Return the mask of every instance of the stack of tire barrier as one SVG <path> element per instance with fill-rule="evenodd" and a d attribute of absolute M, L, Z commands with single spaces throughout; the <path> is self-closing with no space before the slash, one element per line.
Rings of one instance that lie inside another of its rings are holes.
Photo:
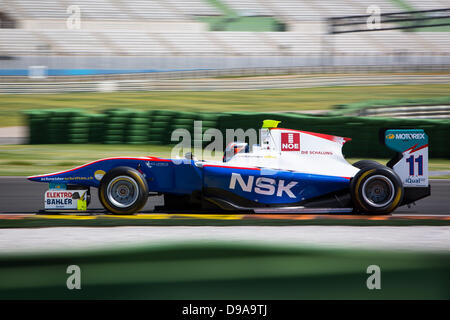
<path fill-rule="evenodd" d="M 221 115 L 217 113 L 203 112 L 205 113 L 183 112 L 179 112 L 173 120 L 171 127 L 171 132 L 172 132 L 178 129 L 183 129 L 188 131 L 190 135 L 193 147 L 204 147 L 211 142 L 208 138 L 204 137 L 205 132 L 209 129 L 217 128 L 219 119 Z M 177 139 L 176 141 L 168 141 L 168 143 L 177 143 Z"/>
<path fill-rule="evenodd" d="M 261 124 L 264 119 L 272 119 L 281 121 L 281 127 L 322 133 L 352 138 L 352 141 L 344 145 L 343 150 L 344 155 L 348 157 L 359 157 L 364 158 L 368 157 L 381 158 L 391 157 L 393 153 L 380 143 L 380 138 L 385 139 L 379 135 L 380 129 L 395 128 L 403 128 L 408 129 L 416 128 L 425 130 L 429 137 L 430 149 L 430 156 L 436 158 L 450 158 L 450 148 L 447 140 L 450 134 L 450 120 L 397 119 L 391 118 L 336 116 L 338 117 L 305 115 L 294 113 L 284 113 L 280 114 L 266 113 L 226 113 L 220 122 L 220 129 L 224 135 L 226 128 L 242 128 L 244 131 L 251 128 L 260 128 Z"/>
<path fill-rule="evenodd" d="M 85 143 L 89 142 L 89 118 L 77 109 L 57 109 L 55 110 L 31 110 L 24 112 L 27 116 L 30 130 L 30 144 L 56 144 L 79 143 Z"/>
<path fill-rule="evenodd" d="M 174 135 L 174 141 L 172 141 L 172 133 L 176 130 L 187 130 L 193 140 L 192 141 L 194 145 L 201 145 L 205 146 L 208 142 L 203 141 L 202 138 L 205 131 L 211 128 L 217 128 L 218 119 L 222 116 L 217 113 L 211 113 L 207 112 L 203 113 L 187 112 L 182 112 L 167 110 L 155 110 L 148 113 L 149 116 L 148 143 L 164 145 L 178 143 L 182 138 L 178 135 Z M 195 127 L 195 121 L 202 121 L 201 126 Z"/>
<path fill-rule="evenodd" d="M 80 110 L 68 109 L 56 110 L 30 110 L 25 112 L 30 130 L 30 144 L 75 143 L 136 144 L 145 144 L 166 145 L 175 144 L 182 140 L 180 136 L 171 142 L 172 132 L 177 129 L 186 129 L 192 137 L 193 146 L 200 146 L 204 147 L 211 142 L 204 134 L 208 129 L 217 128 L 222 132 L 224 147 L 226 142 L 226 129 L 243 129 L 243 133 L 250 128 L 256 129 L 260 128 L 263 120 L 270 119 L 282 121 L 280 127 L 316 132 L 353 138 L 351 142 L 345 144 L 343 150 L 344 156 L 367 158 L 367 157 L 384 158 L 392 156 L 391 152 L 380 143 L 379 130 L 385 128 L 415 128 L 424 129 L 429 136 L 430 150 L 430 156 L 436 158 L 450 158 L 450 148 L 447 140 L 450 135 L 450 120 L 399 119 L 374 117 L 326 116 L 303 115 L 296 113 L 268 113 L 246 112 L 212 113 L 181 112 L 169 110 L 136 111 L 120 109 L 107 110 L 102 114 L 87 114 Z M 197 121 L 202 121 L 202 128 L 193 126 Z"/>
<path fill-rule="evenodd" d="M 105 129 L 107 121 L 107 115 L 105 114 L 87 114 L 89 121 L 89 130 L 88 134 L 89 138 L 88 139 L 89 143 L 103 143 L 105 138 Z"/>
<path fill-rule="evenodd" d="M 209 144 L 214 141 L 212 137 L 213 136 L 206 136 L 205 133 L 206 132 L 210 129 L 218 129 L 220 122 L 220 121 L 223 117 L 223 115 L 218 113 L 206 113 L 206 112 L 198 115 L 198 116 L 195 121 L 201 121 L 202 127 L 201 133 L 202 141 L 197 141 L 197 137 L 195 135 L 194 138 L 195 138 L 194 143 L 195 146 L 200 146 L 205 147 Z"/>
<path fill-rule="evenodd" d="M 47 125 L 48 116 L 48 112 L 45 110 L 41 110 L 33 109 L 24 111 L 24 115 L 25 115 L 29 130 L 29 144 L 44 144 L 49 143 L 49 137 Z"/>
<path fill-rule="evenodd" d="M 71 120 L 68 124 L 68 143 L 78 144 L 89 143 L 89 137 L 90 119 L 86 114 L 79 110 L 75 110 L 73 111 L 69 111 L 69 114 L 64 115 Z"/>
<path fill-rule="evenodd" d="M 148 142 L 149 121 L 147 112 L 138 111 L 130 112 L 126 130 L 125 143 L 130 144 L 147 144 Z"/>
<path fill-rule="evenodd" d="M 169 110 L 154 110 L 148 112 L 149 119 L 148 140 L 147 138 L 148 143 L 157 145 L 161 145 L 168 144 L 170 140 L 171 134 L 171 128 L 173 121 L 176 117 L 178 112 Z"/>
<path fill-rule="evenodd" d="M 103 111 L 106 115 L 106 122 L 104 125 L 105 134 L 104 139 L 104 144 L 122 144 L 126 143 L 127 137 L 127 127 L 133 112 L 129 110 L 123 109 L 111 109 Z"/>
<path fill-rule="evenodd" d="M 170 125 L 169 136 L 167 137 L 166 144 L 175 144 L 181 140 L 181 136 L 175 134 L 173 142 L 170 135 L 177 130 L 187 130 L 189 133 L 191 138 L 194 139 L 194 122 L 197 117 L 197 114 L 193 112 L 177 112 L 172 119 Z"/>
<path fill-rule="evenodd" d="M 47 121 L 48 131 L 48 139 L 49 139 L 48 143 L 55 144 L 61 144 L 68 143 L 69 133 L 70 131 L 68 126 L 70 119 L 71 114 L 70 114 L 64 110 L 56 110 L 48 110 L 49 116 Z"/>

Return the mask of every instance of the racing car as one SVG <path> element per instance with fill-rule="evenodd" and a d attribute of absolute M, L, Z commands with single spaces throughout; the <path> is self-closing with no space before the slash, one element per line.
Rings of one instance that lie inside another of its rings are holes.
<path fill-rule="evenodd" d="M 188 154 L 183 161 L 150 156 L 144 157 L 115 157 L 98 160 L 66 171 L 28 177 L 32 181 L 49 183 L 49 189 L 45 194 L 45 209 L 59 209 L 86 210 L 89 204 L 91 188 L 98 188 L 99 199 L 104 208 L 112 214 L 135 214 L 145 206 L 149 196 L 164 195 L 164 209 L 224 210 L 235 212 L 276 213 L 328 213 L 389 214 L 399 206 L 408 205 L 431 194 L 428 182 L 428 137 L 422 129 L 393 129 L 383 130 L 383 143 L 395 152 L 395 157 L 385 165 L 371 160 L 364 160 L 351 164 L 345 160 L 342 151 L 343 145 L 351 140 L 350 138 L 278 127 L 278 121 L 266 120 L 260 130 L 260 144 L 254 144 L 251 149 L 245 142 L 232 142 L 227 146 L 222 161 L 198 160 Z"/>

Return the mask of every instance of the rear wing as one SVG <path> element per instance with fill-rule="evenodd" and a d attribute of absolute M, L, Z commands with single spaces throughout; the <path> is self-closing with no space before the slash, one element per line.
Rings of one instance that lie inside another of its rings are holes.
<path fill-rule="evenodd" d="M 421 129 L 389 129 L 384 131 L 384 144 L 390 149 L 396 151 L 396 155 L 386 165 L 393 169 L 400 178 L 405 190 L 405 196 L 402 204 L 408 204 L 425 197 L 431 194 L 430 189 L 428 175 L 428 154 L 429 146 L 427 134 Z"/>

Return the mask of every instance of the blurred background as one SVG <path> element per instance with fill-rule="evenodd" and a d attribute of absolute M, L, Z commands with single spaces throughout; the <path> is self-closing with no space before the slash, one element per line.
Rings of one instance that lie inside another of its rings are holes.
<path fill-rule="evenodd" d="M 203 130 L 210 128 L 259 128 L 262 120 L 276 116 L 283 126 L 352 137 L 354 142 L 345 145 L 344 154 L 351 158 L 367 157 L 383 159 L 391 156 L 383 147 L 367 143 L 377 138 L 379 129 L 389 127 L 423 127 L 430 136 L 431 158 L 444 159 L 450 157 L 446 139 L 450 131 L 450 77 L 450 1 L 388 0 L 281 0 L 101 0 L 93 2 L 86 0 L 0 0 L 0 142 L 3 146 L 0 174 L 7 175 L 37 174 L 82 163 L 93 158 L 124 153 L 168 155 L 171 131 L 187 127 L 192 133 L 194 120 L 203 120 Z M 445 161 L 431 162 L 441 177 L 448 174 Z M 66 153 L 54 153 L 55 145 Z M 18 144 L 41 145 L 16 148 Z M 108 148 L 107 144 L 127 146 Z"/>
<path fill-rule="evenodd" d="M 42 207 L 43 185 L 27 183 L 25 176 L 64 170 L 107 156 L 148 155 L 169 157 L 173 142 L 169 134 L 180 127 L 193 133 L 193 122 L 201 119 L 204 129 L 259 128 L 264 119 L 281 120 L 284 127 L 351 137 L 342 152 L 351 163 L 363 158 L 386 163 L 392 155 L 378 141 L 380 128 L 422 128 L 430 139 L 430 178 L 450 178 L 450 0 L 40 0 L 0 0 L 0 229 L 0 298 L 65 298 L 230 299 L 449 299 L 448 211 L 448 181 L 433 182 L 433 194 L 425 205 L 414 211 L 398 210 L 402 213 L 443 214 L 439 221 L 422 218 L 403 222 L 361 217 L 334 220 L 308 219 L 257 222 L 239 217 L 181 218 L 149 214 L 125 219 L 102 215 L 45 217 L 34 214 Z M 67 264 L 81 264 L 84 289 L 78 292 L 66 290 Z M 376 292 L 366 289 L 367 267 L 373 263 L 382 266 L 384 290 Z M 111 226 L 134 226 L 138 229 L 97 228 Z M 286 235 L 276 246 L 272 239 Z M 317 248 L 319 238 L 324 248 Z"/>
<path fill-rule="evenodd" d="M 322 1 L 284 0 L 280 1 L 264 0 L 102 0 L 94 2 L 86 0 L 47 0 L 43 1 L 19 0 L 2 0 L 0 4 L 0 34 L 1 76 L 28 77 L 34 78 L 80 76 L 87 80 L 89 76 L 112 74 L 128 76 L 107 77 L 121 79 L 136 79 L 135 73 L 144 74 L 143 78 L 162 77 L 166 78 L 199 77 L 218 75 L 274 74 L 299 72 L 304 73 L 318 72 L 383 71 L 448 70 L 450 44 L 448 20 L 450 4 L 448 0 L 425 1 L 415 0 L 332 0 Z M 2 92 L 9 90 L 2 85 Z"/>

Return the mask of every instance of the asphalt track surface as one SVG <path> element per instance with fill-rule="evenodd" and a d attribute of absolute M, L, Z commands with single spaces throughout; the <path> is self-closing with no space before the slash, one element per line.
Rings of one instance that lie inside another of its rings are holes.
<path fill-rule="evenodd" d="M 227 226 L 179 226 L 120 226 L 104 228 L 92 227 L 13 228 L 0 229 L 0 254 L 23 254 L 43 252 L 65 252 L 69 250 L 94 250 L 146 245 L 156 246 L 174 243 L 186 243 L 199 242 L 204 244 L 218 242 L 245 243 L 262 245 L 303 246 L 310 247 L 400 250 L 450 252 L 450 226 L 369 226 L 322 226 L 318 225 L 290 226 L 245 226 L 241 225 Z M 31 182 L 22 177 L 0 177 L 0 214 L 17 214 L 33 215 L 43 208 L 43 197 L 48 184 Z M 431 180 L 432 196 L 418 202 L 417 206 L 410 208 L 404 207 L 397 210 L 394 215 L 417 215 L 418 217 L 426 215 L 437 215 L 448 216 L 450 205 L 450 180 Z M 162 197 L 150 199 L 141 213 L 151 213 L 155 204 L 163 204 Z M 97 198 L 96 190 L 92 189 L 93 200 L 89 209 L 103 209 Z M 102 214 L 101 210 L 94 210 L 94 214 Z"/>
<path fill-rule="evenodd" d="M 34 214 L 43 209 L 44 201 L 44 193 L 48 188 L 48 184 L 28 181 L 25 177 L 0 177 L 0 213 L 5 214 Z M 410 208 L 404 206 L 397 209 L 394 214 L 444 215 L 450 214 L 450 180 L 430 180 L 431 188 L 431 196 L 427 198 L 420 200 L 415 205 Z M 162 205 L 163 201 L 161 197 L 150 197 L 148 202 L 141 212 L 144 213 L 151 213 L 155 205 Z M 94 209 L 101 210 L 103 208 L 98 199 L 96 188 L 91 188 L 92 197 L 92 201 L 88 209 Z"/>

